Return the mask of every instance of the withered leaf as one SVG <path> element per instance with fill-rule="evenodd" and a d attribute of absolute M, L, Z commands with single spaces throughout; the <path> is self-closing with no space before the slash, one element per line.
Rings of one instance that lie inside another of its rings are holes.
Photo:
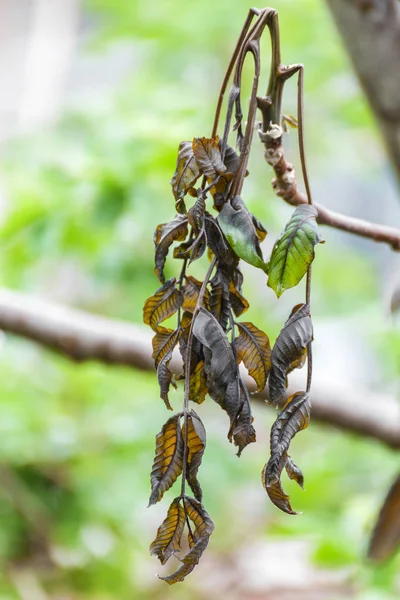
<path fill-rule="evenodd" d="M 229 278 L 222 269 L 218 269 L 214 276 L 210 281 L 211 288 L 210 303 L 210 311 L 215 317 L 225 332 L 227 329 L 230 317 L 230 309 Z"/>
<path fill-rule="evenodd" d="M 226 166 L 222 160 L 221 153 L 218 143 L 218 139 L 208 138 L 202 137 L 204 138 L 194 138 L 192 144 L 194 155 L 198 166 L 201 172 L 208 178 L 216 178 L 217 176 L 226 172 Z"/>
<path fill-rule="evenodd" d="M 150 546 L 150 554 L 155 554 L 163 565 L 167 562 L 171 555 L 180 550 L 181 539 L 184 528 L 186 518 L 184 509 L 180 502 L 180 498 L 176 498 L 170 506 L 166 518 L 158 529 L 156 537 Z"/>
<path fill-rule="evenodd" d="M 174 330 L 162 327 L 159 327 L 156 335 L 152 339 L 153 352 L 152 356 L 155 361 L 156 369 L 160 363 L 163 359 L 169 352 L 173 350 L 179 339 L 180 334 L 180 330 Z"/>
<path fill-rule="evenodd" d="M 170 418 L 164 425 L 161 431 L 156 437 L 156 451 L 151 474 L 151 487 L 152 489 L 149 502 L 149 506 L 155 504 L 162 498 L 164 494 L 173 484 L 182 472 L 183 462 L 183 441 L 180 423 L 181 414 L 177 414 Z"/>
<path fill-rule="evenodd" d="M 155 251 L 155 272 L 162 284 L 165 280 L 164 274 L 163 272 L 165 263 L 171 244 L 176 241 L 183 241 L 186 239 L 188 232 L 188 220 L 186 215 L 177 214 L 171 222 L 158 225 L 156 229 L 154 237 Z"/>
<path fill-rule="evenodd" d="M 239 263 L 239 259 L 234 252 L 226 240 L 217 221 L 210 215 L 206 212 L 205 219 L 205 229 L 208 247 L 216 257 L 219 263 L 224 265 L 224 270 L 230 273 L 235 271 Z"/>
<path fill-rule="evenodd" d="M 188 141 L 183 141 L 179 146 L 176 168 L 175 172 L 171 180 L 172 189 L 176 200 L 182 198 L 194 185 L 201 174 L 193 152 L 192 142 Z"/>
<path fill-rule="evenodd" d="M 264 486 L 272 501 L 282 510 L 290 514 L 294 514 L 289 501 L 289 497 L 282 491 L 280 480 L 282 469 L 288 465 L 288 458 L 287 454 L 290 443 L 293 437 L 300 431 L 309 426 L 311 406 L 308 392 L 299 392 L 290 397 L 286 406 L 278 415 L 276 420 L 272 427 L 270 441 L 271 456 L 263 471 L 263 480 Z M 289 476 L 294 479 L 302 486 L 303 478 L 301 471 L 291 460 L 287 468 Z"/>
<path fill-rule="evenodd" d="M 313 338 L 313 329 L 308 305 L 303 304 L 286 322 L 277 339 L 273 348 L 271 356 L 271 369 L 268 381 L 269 387 L 270 402 L 276 404 L 286 395 L 287 375 L 295 366 L 301 366 L 304 362 L 306 348 Z"/>
<path fill-rule="evenodd" d="M 231 306 L 234 313 L 237 318 L 249 309 L 249 303 L 231 281 L 229 285 L 229 297 Z"/>
<path fill-rule="evenodd" d="M 197 280 L 192 276 L 186 276 L 185 280 L 185 284 L 182 288 L 183 298 L 183 310 L 193 313 L 195 309 L 199 295 L 200 290 L 203 282 Z M 209 292 L 206 288 L 204 295 L 204 305 L 207 309 L 209 306 Z"/>
<path fill-rule="evenodd" d="M 227 143 L 225 149 L 224 162 L 227 172 L 235 174 L 238 169 L 240 165 L 240 158 L 235 149 L 228 144 Z M 220 150 L 222 147 L 222 140 L 219 140 L 219 144 Z"/>
<path fill-rule="evenodd" d="M 287 474 L 290 479 L 295 481 L 304 490 L 304 477 L 302 471 L 293 461 L 290 456 L 287 456 L 285 467 Z"/>
<path fill-rule="evenodd" d="M 302 205 L 297 207 L 285 229 L 273 247 L 269 264 L 269 269 L 268 286 L 274 289 L 278 297 L 287 289 L 296 286 L 305 274 L 314 257 L 314 247 L 317 243 L 322 241 L 319 232 L 316 220 L 318 213 L 315 207 L 310 205 Z"/>
<path fill-rule="evenodd" d="M 233 382 L 236 383 L 237 371 L 237 367 L 233 352 L 223 330 L 214 316 L 205 309 L 201 308 L 194 323 L 193 330 L 194 335 L 208 351 L 206 356 L 205 367 L 209 392 L 212 398 L 224 408 L 226 407 L 226 403 L 227 385 Z"/>
<path fill-rule="evenodd" d="M 175 286 L 176 282 L 176 278 L 171 278 L 164 283 L 156 292 L 155 294 L 146 300 L 143 310 L 143 319 L 144 323 L 149 325 L 157 333 L 159 324 L 171 316 L 182 306 L 183 300 L 182 294 Z"/>
<path fill-rule="evenodd" d="M 202 490 L 197 477 L 198 470 L 200 466 L 206 445 L 206 432 L 203 424 L 197 414 L 192 410 L 187 419 L 188 425 L 187 444 L 188 442 L 188 454 L 186 479 L 196 499 L 201 503 L 202 497 Z M 182 432 L 184 441 L 185 439 L 185 425 L 183 425 Z"/>
<path fill-rule="evenodd" d="M 207 384 L 207 379 L 205 371 L 205 365 L 204 360 L 199 361 L 193 370 L 191 368 L 189 391 L 189 399 L 197 404 L 201 404 L 205 399 L 206 395 L 208 391 Z"/>
<path fill-rule="evenodd" d="M 193 229 L 196 236 L 202 228 L 203 224 L 203 219 L 205 211 L 206 206 L 204 196 L 202 190 L 199 190 L 198 196 L 195 202 L 188 212 L 188 221 L 190 225 Z"/>
<path fill-rule="evenodd" d="M 238 209 L 235 209 L 229 202 L 225 203 L 217 218 L 219 224 L 223 232 L 231 247 L 237 256 L 252 265 L 266 271 L 267 267 L 264 262 L 259 239 L 250 214 L 237 200 Z M 231 202 L 234 204 L 235 199 Z"/>
<path fill-rule="evenodd" d="M 201 231 L 197 238 L 187 241 L 183 242 L 174 248 L 173 253 L 173 257 L 177 259 L 189 260 L 189 264 L 201 258 L 206 250 L 206 239 L 204 231 Z"/>
<path fill-rule="evenodd" d="M 172 410 L 172 408 L 169 402 L 169 396 L 168 396 L 170 385 L 172 385 L 176 390 L 177 386 L 173 378 L 173 374 L 169 368 L 169 364 L 171 359 L 174 348 L 179 338 L 180 330 L 178 330 L 175 338 L 163 357 L 159 363 L 157 370 L 157 374 L 160 391 L 160 396 L 164 401 L 167 409 Z"/>
<path fill-rule="evenodd" d="M 248 444 L 256 441 L 256 434 L 253 425 L 253 418 L 251 412 L 250 400 L 246 389 L 240 380 L 240 390 L 242 401 L 242 407 L 233 428 L 233 437 L 234 443 L 238 448 L 238 454 L 239 458 L 243 450 Z"/>
<path fill-rule="evenodd" d="M 376 562 L 381 562 L 387 559 L 394 554 L 400 545 L 400 475 L 398 475 L 395 480 L 388 493 L 382 507 L 369 544 L 368 553 L 368 558 Z"/>
<path fill-rule="evenodd" d="M 170 585 L 184 580 L 187 575 L 192 572 L 197 565 L 208 544 L 210 536 L 214 530 L 214 526 L 209 516 L 202 505 L 194 499 L 185 497 L 184 500 L 184 508 L 187 515 L 194 525 L 194 531 L 189 537 L 189 541 L 191 548 L 189 552 L 181 559 L 182 565 L 176 572 L 166 577 L 159 578 L 170 584 Z"/>
<path fill-rule="evenodd" d="M 250 322 L 244 322 L 240 323 L 236 323 L 240 335 L 236 337 L 234 343 L 236 350 L 238 360 L 243 362 L 250 375 L 257 384 L 257 391 L 262 391 L 265 387 L 268 375 L 271 368 L 271 350 L 268 336 Z"/>

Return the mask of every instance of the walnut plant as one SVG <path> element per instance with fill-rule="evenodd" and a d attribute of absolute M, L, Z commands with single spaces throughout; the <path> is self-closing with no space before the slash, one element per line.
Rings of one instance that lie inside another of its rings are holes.
<path fill-rule="evenodd" d="M 282 471 L 303 487 L 303 473 L 288 454 L 290 443 L 296 433 L 308 426 L 310 418 L 310 393 L 312 370 L 311 347 L 313 332 L 310 308 L 311 264 L 314 258 L 314 246 L 321 241 L 316 222 L 317 211 L 313 206 L 306 172 L 303 139 L 302 65 L 283 66 L 280 61 L 278 18 L 274 9 L 253 10 L 249 13 L 239 38 L 222 85 L 211 136 L 180 142 L 176 167 L 171 183 L 177 213 L 170 222 L 157 226 L 155 233 L 155 272 L 162 285 L 144 304 L 144 322 L 154 330 L 153 353 L 161 395 L 167 409 L 172 410 L 169 397 L 171 387 L 178 387 L 169 366 L 174 349 L 179 348 L 183 363 L 183 374 L 175 378 L 183 381 L 184 394 L 182 410 L 169 418 L 156 438 L 156 450 L 151 475 L 150 505 L 157 503 L 174 483 L 181 477 L 180 491 L 173 501 L 150 549 L 164 565 L 172 555 L 180 552 L 185 529 L 187 538 L 186 550 L 180 557 L 181 565 L 175 573 L 162 578 L 170 584 L 181 581 L 196 567 L 215 527 L 202 503 L 202 491 L 198 475 L 206 444 L 206 429 L 192 406 L 204 402 L 208 395 L 227 413 L 227 437 L 237 448 L 239 456 L 248 444 L 256 441 L 249 394 L 238 370 L 242 361 L 260 392 L 268 385 L 270 403 L 281 407 L 271 431 L 270 457 L 262 472 L 262 482 L 271 501 L 284 512 L 296 515 L 281 484 Z M 259 137 L 265 148 L 265 159 L 276 168 L 282 155 L 282 137 L 284 120 L 298 125 L 300 154 L 308 203 L 297 207 L 266 261 L 260 246 L 268 233 L 256 216 L 248 210 L 242 192 L 258 108 L 262 118 L 259 128 Z M 250 304 L 242 294 L 243 277 L 239 261 L 245 261 L 260 270 L 260 275 L 279 297 L 287 289 L 295 286 L 306 276 L 305 302 L 294 307 L 272 348 L 267 334 L 243 317 Z M 267 26 L 272 42 L 272 55 L 268 89 L 264 97 L 257 96 L 260 71 L 260 37 Z M 283 118 L 280 108 L 284 84 L 294 73 L 299 75 L 298 120 Z M 242 70 L 247 54 L 253 55 L 254 78 L 247 117 L 243 117 L 241 89 Z M 301 368 L 308 362 L 307 387 L 287 398 L 287 376 L 295 368 Z M 209 267 L 201 282 L 190 274 L 191 264 L 205 254 L 209 257 Z M 164 265 L 173 245 L 172 256 L 177 265 L 177 276 L 165 281 Z M 224 126 L 219 130 L 222 99 L 231 80 Z M 236 132 L 236 149 L 227 144 L 228 136 L 232 130 Z M 161 323 L 176 314 L 176 327 L 168 328 Z"/>

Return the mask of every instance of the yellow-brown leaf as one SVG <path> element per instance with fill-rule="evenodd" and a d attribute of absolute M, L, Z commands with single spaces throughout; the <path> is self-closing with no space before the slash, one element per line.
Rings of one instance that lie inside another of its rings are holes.
<path fill-rule="evenodd" d="M 268 336 L 250 322 L 245 322 L 241 323 L 237 323 L 239 334 L 234 343 L 238 360 L 243 362 L 248 371 L 250 376 L 254 379 L 257 385 L 257 391 L 262 391 L 265 387 L 268 375 L 271 368 L 271 350 Z"/>
<path fill-rule="evenodd" d="M 180 544 L 185 522 L 185 512 L 183 507 L 180 503 L 180 498 L 176 498 L 170 506 L 166 518 L 158 529 L 156 537 L 150 546 L 150 554 L 156 554 L 163 566 L 167 561 L 171 555 L 180 550 Z"/>
<path fill-rule="evenodd" d="M 183 304 L 183 295 L 175 286 L 176 282 L 176 278 L 171 278 L 158 289 L 155 294 L 146 300 L 143 310 L 143 319 L 144 323 L 150 326 L 155 332 L 159 331 L 159 324 L 174 314 Z"/>
<path fill-rule="evenodd" d="M 170 418 L 164 425 L 161 431 L 156 437 L 156 451 L 151 474 L 151 484 L 152 490 L 149 502 L 149 506 L 161 500 L 166 490 L 170 488 L 182 472 L 183 462 L 183 441 L 180 423 L 181 413 Z"/>

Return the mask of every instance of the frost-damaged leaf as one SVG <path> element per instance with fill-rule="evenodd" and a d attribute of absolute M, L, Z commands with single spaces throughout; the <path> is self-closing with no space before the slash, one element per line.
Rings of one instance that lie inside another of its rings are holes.
<path fill-rule="evenodd" d="M 242 361 L 251 376 L 257 384 L 257 391 L 262 391 L 265 387 L 268 375 L 271 368 L 271 350 L 268 336 L 262 331 L 249 322 L 236 323 L 239 330 L 239 336 L 236 337 L 234 343 L 236 350 L 238 361 Z"/>
<path fill-rule="evenodd" d="M 184 528 L 186 518 L 184 509 L 180 502 L 180 498 L 176 498 L 170 506 L 166 518 L 158 529 L 156 537 L 150 546 L 150 554 L 155 554 L 163 565 L 167 562 L 171 555 L 180 550 L 181 539 Z"/>
<path fill-rule="evenodd" d="M 205 220 L 205 228 L 208 246 L 217 259 L 220 264 L 223 264 L 225 272 L 234 273 L 237 269 L 239 263 L 239 259 L 233 251 L 225 238 L 217 221 L 210 215 L 206 213 Z"/>
<path fill-rule="evenodd" d="M 227 172 L 235 174 L 238 169 L 240 165 L 240 158 L 236 151 L 228 144 L 226 144 L 224 162 Z M 222 140 L 219 140 L 219 146 L 222 150 Z"/>
<path fill-rule="evenodd" d="M 202 228 L 203 224 L 203 220 L 206 206 L 203 191 L 199 190 L 198 194 L 199 194 L 195 202 L 188 212 L 188 222 L 193 229 L 196 236 Z"/>
<path fill-rule="evenodd" d="M 200 502 L 202 501 L 202 490 L 197 477 L 198 470 L 200 466 L 206 445 L 206 432 L 203 424 L 197 414 L 193 410 L 188 416 L 188 455 L 186 479 L 196 499 Z M 183 439 L 185 440 L 185 425 L 183 425 L 182 430 Z"/>
<path fill-rule="evenodd" d="M 154 504 L 160 500 L 164 494 L 173 484 L 182 472 L 183 462 L 183 441 L 180 423 L 181 413 L 170 418 L 164 425 L 161 431 L 156 437 L 156 451 L 151 474 L 151 484 L 152 490 L 149 502 L 149 506 Z"/>
<path fill-rule="evenodd" d="M 286 322 L 277 339 L 273 348 L 271 356 L 271 369 L 268 380 L 269 390 L 270 402 L 274 404 L 278 403 L 286 394 L 287 380 L 287 375 L 292 369 L 303 365 L 307 346 L 313 340 L 313 329 L 308 305 L 302 304 Z"/>
<path fill-rule="evenodd" d="M 247 210 L 241 207 L 236 210 L 232 205 L 227 202 L 223 207 L 217 218 L 219 224 L 227 240 L 237 256 L 252 265 L 266 271 L 266 265 L 264 262 L 259 239 L 250 214 Z M 235 204 L 239 205 L 239 201 Z"/>
<path fill-rule="evenodd" d="M 177 330 L 176 336 L 169 348 L 159 363 L 157 370 L 157 376 L 160 389 L 160 396 L 164 401 L 167 409 L 172 410 L 172 408 L 169 402 L 169 396 L 168 396 L 170 385 L 172 385 L 176 390 L 177 386 L 173 378 L 173 373 L 170 371 L 169 366 L 170 360 L 171 360 L 174 348 L 179 338 L 180 334 L 180 330 Z"/>
<path fill-rule="evenodd" d="M 143 310 L 143 319 L 144 323 L 149 325 L 157 333 L 159 324 L 171 316 L 182 306 L 183 300 L 182 293 L 175 288 L 176 278 L 172 278 L 167 281 L 157 290 L 155 294 L 146 300 Z"/>
<path fill-rule="evenodd" d="M 308 205 L 301 205 L 295 211 L 281 236 L 276 242 L 273 248 L 269 264 L 268 286 L 272 288 L 276 293 L 278 297 L 286 290 L 297 285 L 304 275 L 314 258 L 314 246 L 323 240 L 320 236 L 316 220 L 318 213 L 314 206 Z"/>
<path fill-rule="evenodd" d="M 152 340 L 153 352 L 152 357 L 155 361 L 155 367 L 157 368 L 160 363 L 169 351 L 172 351 L 179 339 L 180 334 L 180 330 L 174 330 L 162 327 L 159 327 L 157 333 Z"/>
<path fill-rule="evenodd" d="M 376 562 L 380 562 L 387 559 L 396 552 L 400 545 L 400 475 L 398 475 L 389 491 L 382 507 L 370 541 L 368 552 L 368 558 Z"/>
<path fill-rule="evenodd" d="M 211 397 L 225 409 L 226 405 L 227 388 L 229 384 L 236 383 L 237 373 L 237 366 L 232 349 L 225 335 L 223 330 L 214 316 L 202 307 L 194 323 L 193 331 L 194 335 L 204 347 L 207 351 L 205 365 L 208 387 Z"/>
<path fill-rule="evenodd" d="M 224 331 L 226 331 L 230 317 L 230 309 L 229 278 L 225 272 L 221 269 L 218 269 L 214 276 L 210 281 L 211 288 L 210 303 L 210 311 L 215 317 Z"/>
<path fill-rule="evenodd" d="M 194 525 L 194 531 L 189 536 L 190 551 L 181 559 L 182 565 L 176 572 L 166 577 L 159 577 L 163 580 L 170 584 L 170 585 L 184 580 L 187 575 L 192 572 L 197 565 L 208 544 L 210 536 L 214 529 L 213 523 L 204 508 L 200 503 L 193 499 L 184 497 L 184 508 L 188 517 Z"/>
<path fill-rule="evenodd" d="M 246 298 L 242 295 L 232 282 L 230 282 L 229 287 L 229 297 L 231 306 L 234 313 L 236 317 L 238 317 L 248 310 L 250 305 Z"/>
<path fill-rule="evenodd" d="M 194 185 L 201 174 L 193 152 L 192 142 L 188 141 L 183 141 L 179 146 L 176 168 L 175 172 L 171 180 L 172 189 L 176 200 L 182 198 Z"/>
<path fill-rule="evenodd" d="M 206 375 L 204 369 L 204 354 L 202 345 L 195 336 L 193 338 L 191 346 L 189 396 L 190 400 L 199 404 L 204 401 L 207 390 L 207 384 Z M 192 318 L 192 314 L 189 312 L 185 312 L 182 317 L 181 325 L 183 329 L 183 331 L 179 341 L 180 350 L 184 366 L 184 372 L 187 358 L 187 342 Z M 184 379 L 184 375 L 179 378 Z"/>
<path fill-rule="evenodd" d="M 200 232 L 199 236 L 191 241 L 183 242 L 174 248 L 173 257 L 177 259 L 189 260 L 189 264 L 197 260 L 202 257 L 206 249 L 206 240 L 204 232 Z"/>
<path fill-rule="evenodd" d="M 293 437 L 300 431 L 309 426 L 311 408 L 309 394 L 306 392 L 298 392 L 289 398 L 287 405 L 282 411 L 278 413 L 277 419 L 272 427 L 270 440 L 271 456 L 263 471 L 263 484 L 270 498 L 275 505 L 282 510 L 290 514 L 295 514 L 290 504 L 289 498 L 282 489 L 280 479 L 283 468 L 286 467 L 289 477 L 296 480 L 299 485 L 303 485 L 303 476 L 300 470 L 287 455 L 288 448 Z"/>
<path fill-rule="evenodd" d="M 252 424 L 254 420 L 251 413 L 251 409 L 249 397 L 246 389 L 240 380 L 240 390 L 242 401 L 242 407 L 233 428 L 233 437 L 234 443 L 238 448 L 238 454 L 239 458 L 243 450 L 248 444 L 256 441 L 256 434 Z"/>
<path fill-rule="evenodd" d="M 287 474 L 290 479 L 295 481 L 304 490 L 304 478 L 303 474 L 301 470 L 288 455 L 285 466 Z"/>
<path fill-rule="evenodd" d="M 188 232 L 188 223 L 187 216 L 178 214 L 171 222 L 165 224 L 161 224 L 157 226 L 154 237 L 155 251 L 155 272 L 161 282 L 164 283 L 165 279 L 163 271 L 165 263 L 171 244 L 176 241 L 183 241 L 186 239 Z"/>
<path fill-rule="evenodd" d="M 198 362 L 193 370 L 191 369 L 190 381 L 189 390 L 189 399 L 194 402 L 200 405 L 205 399 L 205 397 L 208 391 L 207 384 L 207 379 L 205 371 L 205 364 L 203 360 Z"/>
<path fill-rule="evenodd" d="M 192 276 L 185 276 L 185 284 L 182 288 L 183 298 L 183 310 L 193 313 L 195 309 L 199 295 L 200 290 L 203 282 L 197 280 Z M 209 292 L 206 288 L 204 296 L 204 304 L 207 309 L 209 305 Z"/>
<path fill-rule="evenodd" d="M 208 178 L 216 178 L 217 176 L 226 172 L 226 167 L 222 159 L 220 149 L 218 143 L 218 137 L 215 139 L 202 137 L 204 138 L 194 138 L 192 144 L 194 155 L 198 166 L 201 172 Z"/>

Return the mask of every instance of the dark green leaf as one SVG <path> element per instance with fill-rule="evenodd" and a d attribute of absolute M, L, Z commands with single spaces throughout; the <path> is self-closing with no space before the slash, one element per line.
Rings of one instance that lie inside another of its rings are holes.
<path fill-rule="evenodd" d="M 314 247 L 317 243 L 322 241 L 319 232 L 316 220 L 318 213 L 314 206 L 308 205 L 301 205 L 295 211 L 281 236 L 274 245 L 269 264 L 269 269 L 268 286 L 274 289 L 278 297 L 287 289 L 296 286 L 303 277 L 314 258 Z"/>
<path fill-rule="evenodd" d="M 266 271 L 266 265 L 264 262 L 258 236 L 251 217 L 250 213 L 242 207 L 237 210 L 227 202 L 223 207 L 217 218 L 220 226 L 225 236 L 231 247 L 237 256 L 252 265 Z"/>

